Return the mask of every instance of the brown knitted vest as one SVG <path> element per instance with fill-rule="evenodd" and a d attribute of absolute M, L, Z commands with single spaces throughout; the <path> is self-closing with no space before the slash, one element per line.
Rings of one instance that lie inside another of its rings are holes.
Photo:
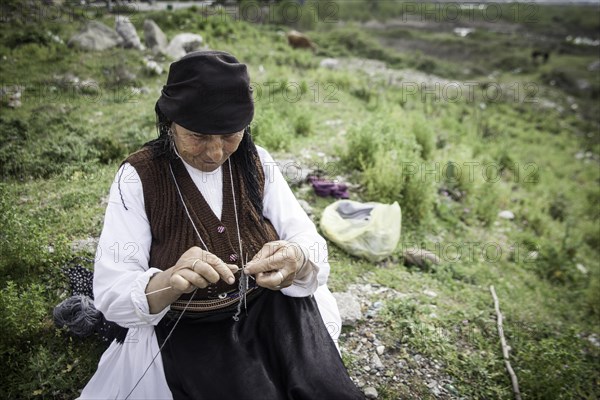
<path fill-rule="evenodd" d="M 189 175 L 180 158 L 170 161 L 165 157 L 154 157 L 150 148 L 144 147 L 126 159 L 135 168 L 142 182 L 145 207 L 152 234 L 149 265 L 164 270 L 173 266 L 184 252 L 193 246 L 197 246 L 214 254 L 227 263 L 239 265 L 240 269 L 244 260 L 240 257 L 232 190 L 229 161 L 223 164 L 223 205 L 221 221 L 217 218 Z M 244 181 L 231 163 L 233 183 L 236 201 L 243 256 L 250 261 L 266 242 L 278 240 L 278 236 L 272 224 L 256 212 L 247 195 Z M 237 272 L 235 285 L 229 285 L 221 280 L 203 289 L 198 289 L 194 298 L 199 299 L 217 298 L 220 293 L 228 292 L 237 288 L 240 272 Z M 193 223 L 209 249 L 204 249 L 185 211 L 169 168 L 170 163 Z M 264 174 L 258 156 L 255 161 L 257 168 L 261 197 L 264 191 Z M 179 299 L 188 299 L 190 295 L 184 295 Z"/>

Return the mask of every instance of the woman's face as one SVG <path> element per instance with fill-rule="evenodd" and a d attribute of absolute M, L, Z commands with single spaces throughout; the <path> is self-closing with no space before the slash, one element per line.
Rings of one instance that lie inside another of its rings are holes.
<path fill-rule="evenodd" d="M 244 130 L 226 135 L 209 135 L 197 133 L 189 130 L 173 122 L 172 128 L 174 141 L 179 154 L 183 160 L 195 168 L 205 172 L 212 172 L 222 165 L 237 149 L 243 137 Z"/>

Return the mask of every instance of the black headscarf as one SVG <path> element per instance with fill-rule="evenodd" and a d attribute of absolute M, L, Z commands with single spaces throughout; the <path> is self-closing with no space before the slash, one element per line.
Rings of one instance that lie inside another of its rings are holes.
<path fill-rule="evenodd" d="M 157 102 L 157 106 L 168 119 L 191 131 L 202 134 L 228 134 L 238 132 L 246 128 L 252 120 L 254 113 L 254 106 L 250 81 L 246 65 L 241 63 L 232 55 L 222 51 L 200 51 L 189 53 L 177 61 L 171 64 L 167 81 Z"/>

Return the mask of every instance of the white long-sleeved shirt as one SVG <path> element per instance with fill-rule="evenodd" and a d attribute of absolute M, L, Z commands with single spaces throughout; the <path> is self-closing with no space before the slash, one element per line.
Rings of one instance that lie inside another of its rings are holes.
<path fill-rule="evenodd" d="M 125 398 L 146 368 L 150 366 L 142 381 L 130 398 L 149 398 L 170 399 L 171 395 L 164 377 L 161 357 L 154 357 L 159 351 L 153 328 L 169 310 L 168 306 L 157 314 L 150 314 L 145 289 L 151 276 L 161 270 L 149 265 L 149 256 L 152 237 L 145 210 L 142 183 L 135 169 L 126 163 L 119 170 L 111 187 L 104 225 L 97 249 L 94 277 L 95 306 L 109 320 L 130 328 L 124 344 L 113 342 L 101 358 L 97 371 L 83 391 L 80 398 Z M 325 323 L 335 341 L 341 328 L 336 302 L 326 286 L 330 268 L 327 259 L 326 243 L 299 204 L 270 154 L 264 149 L 257 147 L 265 175 L 263 213 L 272 223 L 281 240 L 298 243 L 303 249 L 309 261 L 305 267 L 312 271 L 304 278 L 281 290 L 287 296 L 304 297 L 314 293 Z M 217 217 L 222 214 L 222 168 L 210 173 L 197 170 L 184 162 L 190 176 Z"/>

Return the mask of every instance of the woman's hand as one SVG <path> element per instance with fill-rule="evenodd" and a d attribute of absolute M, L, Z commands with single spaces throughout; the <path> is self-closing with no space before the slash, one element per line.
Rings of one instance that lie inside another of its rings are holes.
<path fill-rule="evenodd" d="M 191 247 L 182 255 L 174 266 L 166 270 L 156 274 L 150 279 L 146 288 L 146 292 L 150 313 L 155 314 L 159 312 L 179 298 L 182 293 L 187 293 L 191 292 L 197 288 L 205 288 L 210 283 L 216 283 L 221 279 L 230 284 L 235 283 L 235 278 L 233 274 L 239 270 L 238 266 L 225 263 L 215 255 L 198 247 Z"/>
<path fill-rule="evenodd" d="M 182 293 L 187 293 L 191 292 L 197 288 L 205 288 L 211 283 L 216 283 L 221 279 L 231 285 L 235 282 L 235 278 L 233 274 L 240 269 L 235 265 L 227 264 L 214 254 L 203 250 L 199 247 L 190 247 L 179 259 L 175 265 L 171 269 L 171 273 L 169 281 L 172 288 Z"/>
<path fill-rule="evenodd" d="M 297 274 L 302 268 L 306 262 L 305 256 L 299 245 L 294 243 L 281 240 L 266 243 L 250 262 L 245 266 L 245 274 L 254 275 L 258 285 L 273 290 L 278 290 L 290 286 L 293 282 Z"/>

